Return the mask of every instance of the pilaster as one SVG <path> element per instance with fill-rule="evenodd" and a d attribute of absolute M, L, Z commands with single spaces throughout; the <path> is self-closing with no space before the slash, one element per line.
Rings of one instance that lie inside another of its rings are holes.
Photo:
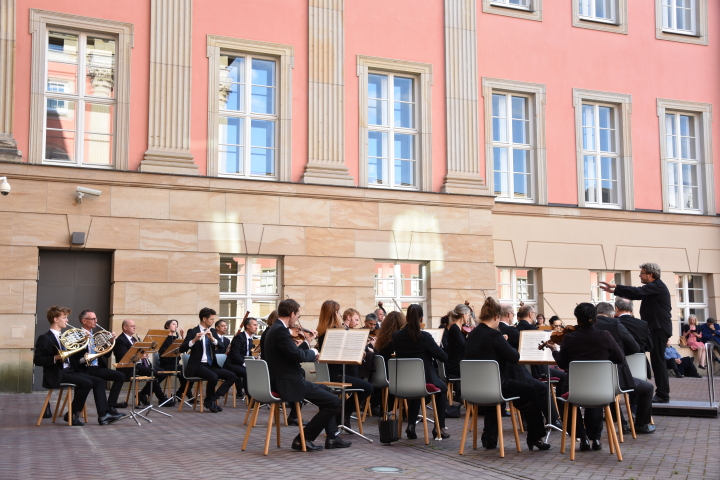
<path fill-rule="evenodd" d="M 16 141 L 13 135 L 14 97 L 15 42 L 16 34 L 16 0 L 0 0 L 0 160 L 7 161 L 21 161 L 22 153 L 18 150 Z"/>

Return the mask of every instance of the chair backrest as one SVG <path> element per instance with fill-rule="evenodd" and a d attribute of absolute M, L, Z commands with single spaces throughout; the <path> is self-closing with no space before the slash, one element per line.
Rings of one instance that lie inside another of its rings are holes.
<path fill-rule="evenodd" d="M 462 360 L 460 363 L 460 376 L 462 384 L 462 395 L 464 399 L 473 404 L 482 405 L 494 405 L 504 401 L 501 389 L 501 381 L 499 365 L 497 361 L 493 360 Z"/>
<path fill-rule="evenodd" d="M 610 360 L 600 361 L 574 361 L 569 364 L 569 390 L 568 401 L 576 406 L 591 407 L 603 406 L 614 402 L 615 397 L 617 368 Z"/>
<path fill-rule="evenodd" d="M 245 363 L 247 376 L 247 387 L 249 395 L 256 401 L 263 403 L 273 403 L 278 402 L 278 398 L 272 395 L 270 381 L 269 372 L 267 364 L 264 360 L 254 359 L 246 359 Z"/>
<path fill-rule="evenodd" d="M 626 360 L 629 366 L 632 376 L 639 379 L 643 380 L 647 380 L 646 357 L 644 353 L 638 353 L 626 356 Z"/>
<path fill-rule="evenodd" d="M 216 357 L 216 361 L 219 367 L 223 367 L 225 362 L 227 358 L 227 355 L 225 354 L 216 354 L 215 357 Z"/>
<path fill-rule="evenodd" d="M 152 364 L 153 365 L 159 368 L 160 366 L 160 356 L 158 352 L 156 352 L 150 355 L 150 361 Z"/>
<path fill-rule="evenodd" d="M 316 372 L 316 382 L 330 382 L 330 375 L 329 371 L 328 364 L 324 363 L 321 363 L 316 360 L 314 363 Z"/>
<path fill-rule="evenodd" d="M 387 377 L 387 373 L 384 358 L 380 355 L 376 354 L 373 359 L 374 371 L 371 376 L 370 382 L 374 388 L 387 388 L 389 384 Z"/>
<path fill-rule="evenodd" d="M 421 398 L 427 396 L 426 384 L 423 360 L 416 357 L 416 359 L 389 359 L 389 385 L 390 393 L 400 398 L 411 399 Z"/>
<path fill-rule="evenodd" d="M 184 378 L 187 378 L 186 371 L 186 366 L 189 360 L 190 354 L 181 354 L 181 359 L 180 359 L 182 367 L 182 374 Z"/>
<path fill-rule="evenodd" d="M 437 367 L 438 374 L 440 378 L 443 382 L 447 383 L 447 376 L 444 362 L 437 360 L 437 364 L 438 368 Z"/>
<path fill-rule="evenodd" d="M 614 365 L 615 368 L 614 368 L 612 372 L 613 380 L 613 386 L 615 393 L 616 396 L 621 394 L 623 393 L 620 387 L 619 382 L 619 378 L 618 365 Z"/>

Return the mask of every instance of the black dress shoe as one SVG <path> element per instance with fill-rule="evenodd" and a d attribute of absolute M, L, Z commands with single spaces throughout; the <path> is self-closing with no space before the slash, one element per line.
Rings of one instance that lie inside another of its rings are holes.
<path fill-rule="evenodd" d="M 213 413 L 217 413 L 219 411 L 217 408 L 216 404 L 213 402 L 204 401 L 203 403 L 205 408 L 206 409 Z"/>
<path fill-rule="evenodd" d="M 323 450 L 323 446 L 316 446 L 313 442 L 309 440 L 305 440 L 306 451 L 319 451 Z M 291 447 L 294 450 L 298 451 L 302 451 L 302 446 L 300 438 L 296 437 L 293 441 Z"/>
<path fill-rule="evenodd" d="M 622 426 L 622 432 L 626 434 L 629 433 L 631 433 L 631 429 L 628 423 L 623 423 Z"/>
<path fill-rule="evenodd" d="M 667 399 L 663 399 L 657 396 L 654 396 L 652 399 L 652 403 L 669 403 L 669 398 Z"/>
<path fill-rule="evenodd" d="M 437 432 L 438 431 L 434 428 L 432 431 L 433 438 L 436 440 L 441 440 L 450 438 L 450 434 L 446 433 L 441 429 L 440 437 L 438 437 Z"/>
<path fill-rule="evenodd" d="M 692 378 L 703 378 L 701 374 L 697 373 L 693 375 L 692 374 Z"/>
<path fill-rule="evenodd" d="M 117 421 L 122 418 L 123 418 L 123 415 L 117 414 L 108 413 L 98 418 L 98 423 L 101 425 L 105 425 L 113 423 Z"/>
<path fill-rule="evenodd" d="M 591 448 L 589 440 L 586 438 L 582 438 L 580 441 L 580 451 L 590 451 Z"/>
<path fill-rule="evenodd" d="M 530 442 L 528 439 L 527 444 L 530 450 L 533 450 L 534 448 L 538 448 L 538 450 L 548 450 L 551 448 L 551 444 L 545 443 L 542 439 L 538 439 L 538 440 Z"/>
<path fill-rule="evenodd" d="M 495 440 L 491 440 L 484 438 L 481 437 L 481 442 L 482 446 L 486 449 L 493 449 L 497 448 L 497 441 Z"/>
<path fill-rule="evenodd" d="M 43 415 L 43 418 L 50 418 L 52 417 L 52 413 L 49 405 L 48 405 Z"/>
<path fill-rule="evenodd" d="M 408 439 L 417 439 L 417 435 L 415 431 L 415 424 L 411 424 L 406 428 L 405 432 Z"/>
<path fill-rule="evenodd" d="M 215 407 L 219 413 L 223 411 L 223 408 L 219 406 L 216 400 L 212 402 Z"/>
<path fill-rule="evenodd" d="M 112 414 L 113 415 L 119 415 L 119 414 L 115 408 L 111 407 L 108 408 L 108 413 Z"/>
<path fill-rule="evenodd" d="M 288 417 L 288 426 L 298 426 L 298 422 L 297 418 L 294 418 Z M 303 427 L 306 427 L 308 423 L 309 422 L 303 421 Z"/>
<path fill-rule="evenodd" d="M 561 430 L 561 431 L 563 430 L 563 426 L 562 422 L 558 419 L 557 419 L 551 424 L 555 427 Z"/>
<path fill-rule="evenodd" d="M 149 406 L 150 404 L 147 394 L 140 393 L 138 396 L 139 403 L 144 406 Z"/>
<path fill-rule="evenodd" d="M 119 408 L 124 409 L 122 408 L 127 408 L 128 406 L 127 402 L 119 402 L 121 403 L 110 404 L 109 407 L 116 408 L 116 409 Z"/>
<path fill-rule="evenodd" d="M 72 426 L 83 426 L 84 424 L 82 417 L 80 413 L 74 413 L 72 417 Z M 68 415 L 66 412 L 63 418 L 64 422 L 68 422 Z"/>
<path fill-rule="evenodd" d="M 351 442 L 345 441 L 338 436 L 334 438 L 326 438 L 325 445 L 325 449 L 329 449 L 346 448 L 350 447 L 352 444 Z"/>
<path fill-rule="evenodd" d="M 598 439 L 592 441 L 592 450 L 597 451 L 598 451 L 602 450 L 602 445 L 600 441 L 600 440 L 596 440 Z"/>
<path fill-rule="evenodd" d="M 635 425 L 635 429 L 636 433 L 641 434 L 651 434 L 655 432 L 656 428 L 655 426 L 650 424 L 645 424 L 647 425 L 638 426 L 640 425 Z"/>

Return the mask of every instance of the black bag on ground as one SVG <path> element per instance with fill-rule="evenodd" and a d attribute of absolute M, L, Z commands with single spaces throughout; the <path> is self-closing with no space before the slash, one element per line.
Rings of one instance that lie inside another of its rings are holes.
<path fill-rule="evenodd" d="M 400 437 L 398 435 L 398 422 L 394 415 L 390 418 L 384 420 L 380 419 L 378 423 L 379 427 L 379 431 L 380 443 L 389 444 L 396 441 L 400 441 Z"/>
<path fill-rule="evenodd" d="M 461 416 L 461 406 L 459 405 L 453 405 L 446 408 L 446 418 L 460 418 Z"/>

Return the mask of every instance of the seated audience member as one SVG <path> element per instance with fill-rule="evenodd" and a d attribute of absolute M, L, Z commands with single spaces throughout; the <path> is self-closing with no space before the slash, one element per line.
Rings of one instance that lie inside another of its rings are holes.
<path fill-rule="evenodd" d="M 700 369 L 706 369 L 706 349 L 705 345 L 702 341 L 702 334 L 699 329 L 696 315 L 689 315 L 687 324 L 683 325 L 681 330 L 682 334 L 687 340 L 687 346 L 693 350 L 697 358 Z"/>
<path fill-rule="evenodd" d="M 677 378 L 681 378 L 684 376 L 698 378 L 702 378 L 695 367 L 691 356 L 682 357 L 676 349 L 670 345 L 669 340 L 665 352 L 668 369 L 672 370 L 674 374 Z"/>
<path fill-rule="evenodd" d="M 711 317 L 706 320 L 706 323 L 699 327 L 703 341 L 706 347 L 714 350 L 712 353 L 714 361 L 720 363 L 720 358 L 718 358 L 718 352 L 720 352 L 720 328 L 718 327 L 715 319 Z"/>

